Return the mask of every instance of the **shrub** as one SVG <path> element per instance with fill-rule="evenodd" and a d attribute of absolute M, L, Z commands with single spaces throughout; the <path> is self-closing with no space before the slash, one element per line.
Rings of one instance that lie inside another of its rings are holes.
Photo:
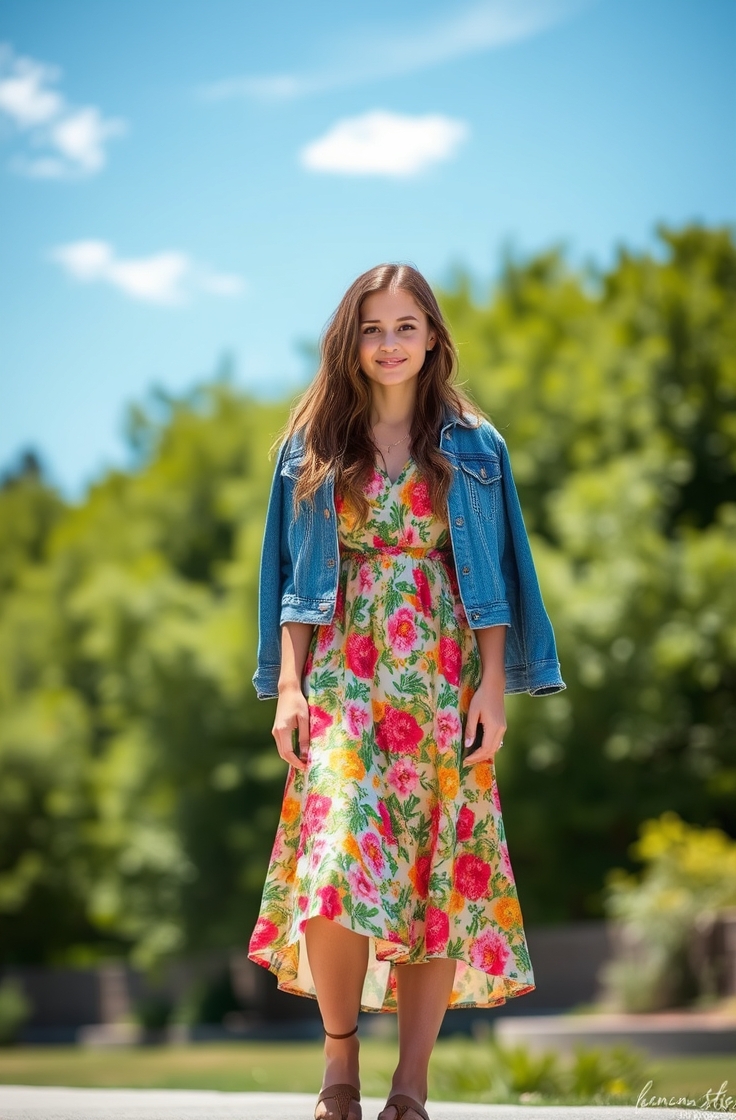
<path fill-rule="evenodd" d="M 0 1045 L 10 1045 L 16 1041 L 21 1028 L 30 1016 L 32 1010 L 31 1005 L 19 981 L 8 976 L 0 985 Z"/>
<path fill-rule="evenodd" d="M 614 959 L 602 968 L 601 978 L 609 1002 L 629 1012 L 647 1011 L 689 1003 L 694 997 L 712 994 L 706 990 L 708 971 L 693 969 L 692 943 L 707 922 L 736 903 L 736 843 L 720 830 L 689 825 L 671 810 L 641 824 L 639 840 L 630 848 L 633 856 L 646 865 L 639 877 L 614 868 L 606 878 L 605 910 L 615 926 L 617 944 Z"/>

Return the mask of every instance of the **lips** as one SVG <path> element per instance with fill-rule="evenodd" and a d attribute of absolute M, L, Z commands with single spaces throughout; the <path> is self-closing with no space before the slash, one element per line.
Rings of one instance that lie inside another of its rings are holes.
<path fill-rule="evenodd" d="M 401 358 L 401 359 L 382 360 L 378 360 L 377 364 L 384 366 L 388 368 L 393 368 L 403 363 L 406 359 Z"/>

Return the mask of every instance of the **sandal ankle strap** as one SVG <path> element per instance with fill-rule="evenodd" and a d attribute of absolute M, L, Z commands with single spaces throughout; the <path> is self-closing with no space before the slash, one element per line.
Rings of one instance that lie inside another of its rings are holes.
<path fill-rule="evenodd" d="M 324 1033 L 329 1037 L 335 1039 L 344 1039 L 356 1034 L 359 1028 L 359 1024 L 355 1024 L 357 1025 L 350 1031 L 346 1033 L 342 1034 L 333 1034 L 324 1029 Z"/>

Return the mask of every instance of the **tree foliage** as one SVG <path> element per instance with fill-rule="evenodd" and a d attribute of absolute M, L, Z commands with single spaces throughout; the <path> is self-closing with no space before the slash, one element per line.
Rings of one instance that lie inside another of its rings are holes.
<path fill-rule="evenodd" d="M 670 809 L 689 821 L 736 833 L 736 250 L 731 231 L 695 227 L 660 231 L 660 257 L 621 253 L 609 272 L 574 272 L 557 249 L 524 261 L 507 260 L 497 284 L 480 299 L 469 276 L 460 275 L 441 298 L 455 334 L 468 387 L 507 439 L 546 603 L 554 625 L 567 692 L 546 698 L 508 697 L 509 730 L 498 764 L 502 802 L 526 921 L 550 921 L 602 914 L 604 873 L 623 862 L 641 821 Z M 272 465 L 267 450 L 286 417 L 287 405 L 266 405 L 217 380 L 185 397 L 131 410 L 128 426 L 136 469 L 108 473 L 77 506 L 64 503 L 30 465 L 4 480 L 0 498 L 0 948 L 3 960 L 69 960 L 121 951 L 144 963 L 181 950 L 246 943 L 255 917 L 285 776 L 271 739 L 272 704 L 258 702 L 250 682 L 255 660 L 258 561 Z"/>

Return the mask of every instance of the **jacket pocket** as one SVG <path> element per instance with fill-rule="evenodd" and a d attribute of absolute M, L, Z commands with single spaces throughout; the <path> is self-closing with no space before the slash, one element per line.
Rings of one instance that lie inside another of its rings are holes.
<path fill-rule="evenodd" d="M 463 457 L 459 459 L 463 479 L 468 490 L 471 506 L 479 517 L 486 521 L 495 522 L 498 517 L 499 496 L 501 476 L 500 460 L 496 455 L 486 454 L 481 456 Z"/>

